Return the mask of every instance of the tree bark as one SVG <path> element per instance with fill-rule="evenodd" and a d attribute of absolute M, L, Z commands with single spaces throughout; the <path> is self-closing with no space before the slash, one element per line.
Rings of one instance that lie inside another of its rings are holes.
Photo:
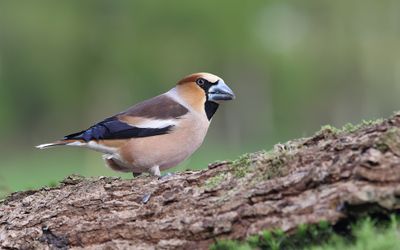
<path fill-rule="evenodd" d="M 323 220 L 335 224 L 352 216 L 372 211 L 379 212 L 397 211 L 400 207 L 400 113 L 389 119 L 350 131 L 336 131 L 330 128 L 325 128 L 312 137 L 277 145 L 273 151 L 253 153 L 234 161 L 210 165 L 207 170 L 182 172 L 164 180 L 144 176 L 128 180 L 109 178 L 86 179 L 75 176 L 67 177 L 58 187 L 15 193 L 0 203 L 0 248 L 9 249 L 130 249 L 206 249 L 218 238 L 242 239 L 266 229 L 280 228 L 289 233 L 302 223 L 317 223 Z M 145 194 L 152 194 L 148 203 L 143 203 L 142 199 Z"/>

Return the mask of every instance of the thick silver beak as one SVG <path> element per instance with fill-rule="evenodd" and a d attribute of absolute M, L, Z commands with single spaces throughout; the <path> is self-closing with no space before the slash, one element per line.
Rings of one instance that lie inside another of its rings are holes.
<path fill-rule="evenodd" d="M 211 101 L 217 102 L 222 101 L 226 101 L 235 99 L 235 95 L 231 89 L 226 85 L 224 81 L 220 80 L 219 80 L 217 84 L 210 87 L 208 91 L 208 100 Z"/>

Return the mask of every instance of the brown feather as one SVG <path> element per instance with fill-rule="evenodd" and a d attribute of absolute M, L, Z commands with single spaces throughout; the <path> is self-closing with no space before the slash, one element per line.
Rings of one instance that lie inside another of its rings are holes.
<path fill-rule="evenodd" d="M 194 73 L 196 74 L 192 74 L 185 77 L 179 81 L 177 85 L 182 85 L 186 83 L 189 83 L 194 82 L 200 77 L 204 74 L 202 73 Z"/>
<path fill-rule="evenodd" d="M 136 105 L 121 113 L 117 115 L 121 120 L 125 120 L 124 116 L 137 117 L 141 117 L 157 119 L 167 119 L 176 118 L 180 117 L 184 115 L 188 112 L 188 109 L 183 106 L 175 101 L 171 98 L 165 95 L 160 95 L 150 99 Z"/>

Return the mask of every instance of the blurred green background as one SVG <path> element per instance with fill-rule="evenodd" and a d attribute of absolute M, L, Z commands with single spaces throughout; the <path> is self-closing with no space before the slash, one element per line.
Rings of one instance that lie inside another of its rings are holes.
<path fill-rule="evenodd" d="M 219 75 L 231 86 L 238 98 L 233 102 L 227 103 L 217 112 L 205 142 L 199 151 L 188 161 L 180 165 L 177 169 L 198 169 L 217 159 L 231 159 L 242 153 L 269 148 L 276 143 L 311 134 L 325 124 L 340 126 L 346 123 L 387 116 L 400 108 L 400 1 L 329 1 L 325 0 L 285 1 L 234 1 L 230 0 L 208 1 L 124 1 L 99 0 L 93 1 L 6 1 L 0 1 L 0 191 L 6 192 L 47 185 L 55 182 L 72 173 L 82 174 L 86 176 L 118 175 L 105 167 L 99 153 L 73 148 L 56 148 L 39 152 L 34 145 L 55 140 L 66 134 L 80 130 L 135 103 L 168 90 L 182 77 L 193 72 L 206 71 Z"/>

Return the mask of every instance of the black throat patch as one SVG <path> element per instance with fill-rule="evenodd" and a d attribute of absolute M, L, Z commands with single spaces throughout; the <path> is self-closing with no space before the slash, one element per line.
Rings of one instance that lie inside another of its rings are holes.
<path fill-rule="evenodd" d="M 217 110 L 219 106 L 219 104 L 215 102 L 211 101 L 208 100 L 209 89 L 214 85 L 217 85 L 219 81 L 218 79 L 215 83 L 211 82 L 210 82 L 205 79 L 201 78 L 204 82 L 200 87 L 204 90 L 206 96 L 205 109 L 206 114 L 209 121 L 211 120 Z"/>
<path fill-rule="evenodd" d="M 211 120 L 217 110 L 219 106 L 219 104 L 211 101 L 206 101 L 205 104 L 205 110 L 208 120 Z"/>

